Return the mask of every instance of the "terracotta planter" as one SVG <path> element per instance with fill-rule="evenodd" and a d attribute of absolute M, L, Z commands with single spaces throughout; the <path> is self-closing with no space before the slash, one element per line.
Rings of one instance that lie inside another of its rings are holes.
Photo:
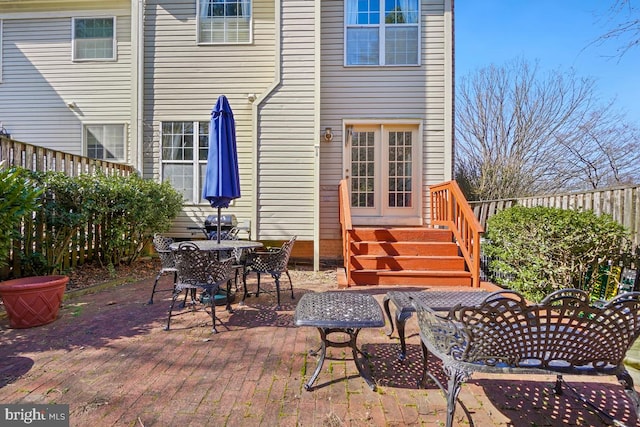
<path fill-rule="evenodd" d="M 10 327 L 15 328 L 26 328 L 43 325 L 54 321 L 57 317 L 69 276 L 34 276 L 0 282 L 0 295 L 2 299 L 10 321 Z"/>

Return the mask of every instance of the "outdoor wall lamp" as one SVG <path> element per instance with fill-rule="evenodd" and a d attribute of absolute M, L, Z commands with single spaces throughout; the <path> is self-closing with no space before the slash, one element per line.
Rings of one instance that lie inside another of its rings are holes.
<path fill-rule="evenodd" d="M 330 142 L 333 140 L 333 136 L 332 129 L 331 127 L 326 127 L 324 131 L 324 139 L 326 142 Z"/>

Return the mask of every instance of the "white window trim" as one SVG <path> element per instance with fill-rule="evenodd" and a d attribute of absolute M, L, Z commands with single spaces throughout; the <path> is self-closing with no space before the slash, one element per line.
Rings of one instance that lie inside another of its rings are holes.
<path fill-rule="evenodd" d="M 200 39 L 200 0 L 195 0 L 196 6 L 196 44 L 200 46 L 211 46 L 234 45 L 248 45 L 253 44 L 253 27 L 254 5 L 254 0 L 250 0 L 250 10 L 251 10 L 249 18 L 249 36 L 248 41 L 238 42 L 202 42 Z"/>
<path fill-rule="evenodd" d="M 95 16 L 82 16 L 72 17 L 71 22 L 71 56 L 73 62 L 113 62 L 117 61 L 118 54 L 117 53 L 117 17 L 112 15 L 108 16 L 103 16 L 97 15 Z M 113 37 L 112 44 L 113 42 L 112 50 L 113 54 L 111 58 L 75 58 L 75 47 L 76 43 L 75 32 L 75 19 L 102 19 L 104 18 L 111 18 L 113 21 Z"/>
<path fill-rule="evenodd" d="M 159 155 L 160 165 L 159 178 L 162 182 L 164 174 L 164 164 L 187 164 L 190 162 L 186 160 L 163 160 L 163 123 L 176 122 L 191 122 L 197 131 L 193 134 L 194 142 L 198 144 L 200 132 L 200 123 L 209 121 L 207 120 L 190 120 L 170 119 L 168 120 L 160 120 L 158 124 L 159 128 Z M 206 200 L 202 200 L 202 195 L 199 188 L 200 178 L 200 165 L 202 164 L 206 165 L 208 159 L 200 160 L 198 155 L 200 147 L 194 147 L 194 155 L 191 164 L 194 170 L 192 193 L 192 201 L 185 201 L 183 205 L 198 206 L 210 205 Z"/>
<path fill-rule="evenodd" d="M 127 164 L 129 157 L 128 129 L 128 123 L 124 122 L 95 122 L 91 121 L 82 123 L 82 155 L 88 158 L 88 142 L 86 138 L 86 126 L 105 126 L 114 125 L 123 126 L 124 159 L 120 160 L 112 159 L 99 159 L 102 160 L 116 163 L 120 163 Z"/>
<path fill-rule="evenodd" d="M 384 19 L 384 0 L 381 0 L 380 24 L 375 24 L 361 25 L 361 27 L 377 27 L 379 34 L 379 64 L 347 64 L 347 57 L 348 52 L 347 43 L 347 29 L 350 27 L 347 23 L 347 1 L 344 1 L 343 10 L 343 65 L 350 68 L 357 67 L 364 67 L 368 68 L 375 67 L 418 67 L 422 65 L 422 9 L 422 1 L 418 0 L 418 18 L 417 27 L 418 31 L 417 52 L 417 64 L 386 64 L 386 50 L 385 52 L 386 41 Z"/>

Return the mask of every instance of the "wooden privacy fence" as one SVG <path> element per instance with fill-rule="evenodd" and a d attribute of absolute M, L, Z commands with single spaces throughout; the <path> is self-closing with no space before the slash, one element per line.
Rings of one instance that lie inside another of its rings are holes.
<path fill-rule="evenodd" d="M 631 186 L 572 193 L 519 198 L 488 201 L 470 201 L 469 203 L 482 226 L 486 230 L 487 220 L 493 215 L 516 204 L 527 207 L 541 206 L 565 209 L 574 209 L 591 210 L 598 215 L 603 214 L 609 214 L 618 222 L 626 227 L 631 233 L 634 246 L 640 245 L 640 186 Z"/>
<path fill-rule="evenodd" d="M 36 146 L 13 140 L 4 136 L 0 136 L 0 164 L 4 161 L 4 167 L 18 166 L 34 171 L 54 171 L 61 172 L 69 176 L 77 176 L 83 174 L 94 175 L 99 171 L 106 175 L 114 175 L 127 176 L 136 172 L 133 166 L 106 161 L 99 160 Z M 10 277 L 21 277 L 23 273 L 22 269 L 21 256 L 32 256 L 42 252 L 44 242 L 48 241 L 43 224 L 37 220 L 40 215 L 34 215 L 34 218 L 23 223 L 21 231 L 23 238 L 13 241 L 13 247 L 8 267 L 0 272 L 0 279 Z M 69 242 L 69 250 L 61 264 L 63 269 L 79 265 L 97 258 L 101 251 L 101 244 L 104 240 L 101 233 L 103 227 L 90 220 Z"/>

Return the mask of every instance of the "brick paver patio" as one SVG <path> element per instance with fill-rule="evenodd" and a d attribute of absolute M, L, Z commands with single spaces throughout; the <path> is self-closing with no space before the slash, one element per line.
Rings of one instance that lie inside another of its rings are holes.
<path fill-rule="evenodd" d="M 268 294 L 248 298 L 246 307 L 235 305 L 232 315 L 219 306 L 217 311 L 223 322 L 217 335 L 211 335 L 210 318 L 201 311 L 174 318 L 171 331 L 164 331 L 169 294 L 158 294 L 155 305 L 145 306 L 154 278 L 107 289 L 65 301 L 59 320 L 45 326 L 22 330 L 9 330 L 7 319 L 0 320 L 0 403 L 64 403 L 70 405 L 70 425 L 75 426 L 331 426 L 441 426 L 445 418 L 446 401 L 435 384 L 421 390 L 415 385 L 420 373 L 420 350 L 415 319 L 407 323 L 408 357 L 403 363 L 396 359 L 399 349 L 397 335 L 390 340 L 381 329 L 364 329 L 357 342 L 371 355 L 371 371 L 379 391 L 372 392 L 358 374 L 348 349 L 329 348 L 330 356 L 316 382 L 316 390 L 307 393 L 302 387 L 315 368 L 316 359 L 308 354 L 308 350 L 317 348 L 320 342 L 317 329 L 293 327 L 294 304 L 304 292 L 318 292 L 337 289 L 337 285 L 311 279 L 302 281 L 293 275 L 297 298 L 293 302 L 284 291 L 282 310 L 275 312 L 274 295 Z M 598 426 L 606 424 L 569 393 L 559 397 L 552 394 L 554 376 L 541 376 L 474 375 L 463 387 L 456 413 L 457 426 Z M 567 377 L 568 382 L 597 405 L 628 426 L 640 425 L 621 387 L 614 378 Z M 359 288 L 355 290 L 372 293 L 380 303 L 387 288 Z M 169 277 L 164 277 L 162 285 L 169 286 Z"/>

